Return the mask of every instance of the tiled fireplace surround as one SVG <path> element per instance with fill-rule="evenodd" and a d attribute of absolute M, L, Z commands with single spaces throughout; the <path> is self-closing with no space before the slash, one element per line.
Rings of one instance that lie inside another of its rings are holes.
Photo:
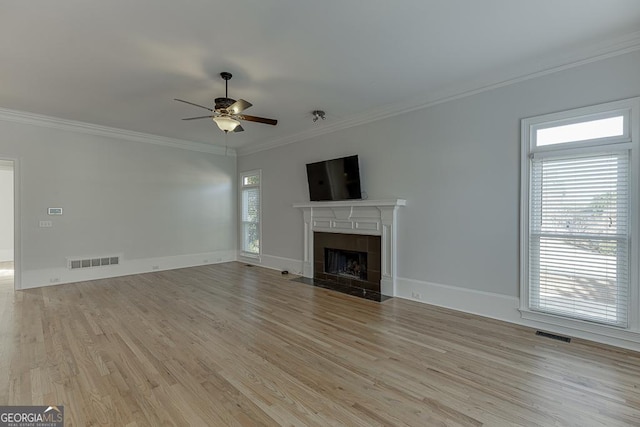
<path fill-rule="evenodd" d="M 396 292 L 397 238 L 397 208 L 406 205 L 406 201 L 402 199 L 393 199 L 389 200 L 359 200 L 299 203 L 293 206 L 302 210 L 304 219 L 304 240 L 303 277 L 324 279 L 324 247 L 368 253 L 368 276 L 366 282 L 352 283 L 356 286 L 378 291 L 384 296 L 394 296 Z"/>
<path fill-rule="evenodd" d="M 362 288 L 375 291 L 380 293 L 381 267 L 381 240 L 379 236 L 338 233 L 314 232 L 314 255 L 313 260 L 314 274 L 314 278 L 335 281 L 339 284 Z M 325 273 L 325 248 L 354 252 L 361 252 L 367 254 L 367 280 L 356 279 L 332 274 Z"/>

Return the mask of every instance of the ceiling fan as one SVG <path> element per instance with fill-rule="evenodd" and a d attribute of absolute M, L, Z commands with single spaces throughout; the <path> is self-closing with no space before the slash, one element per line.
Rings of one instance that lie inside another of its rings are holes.
<path fill-rule="evenodd" d="M 212 118 L 219 128 L 226 133 L 231 132 L 240 132 L 244 130 L 240 124 L 239 120 L 243 120 L 272 125 L 277 125 L 277 120 L 241 114 L 240 113 L 253 105 L 244 99 L 235 100 L 228 97 L 228 80 L 232 79 L 232 74 L 228 72 L 223 72 L 219 75 L 225 80 L 225 97 L 216 98 L 214 109 L 191 102 L 179 99 L 174 100 L 209 110 L 212 114 L 210 115 L 186 118 L 181 120 L 194 120 L 206 118 Z"/>

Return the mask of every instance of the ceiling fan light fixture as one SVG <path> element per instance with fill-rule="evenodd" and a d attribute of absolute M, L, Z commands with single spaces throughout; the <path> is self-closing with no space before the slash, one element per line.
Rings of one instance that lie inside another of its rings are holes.
<path fill-rule="evenodd" d="M 240 125 L 240 122 L 228 116 L 220 116 L 218 117 L 214 117 L 213 120 L 222 131 L 226 132 L 230 132 L 234 131 L 237 126 Z"/>

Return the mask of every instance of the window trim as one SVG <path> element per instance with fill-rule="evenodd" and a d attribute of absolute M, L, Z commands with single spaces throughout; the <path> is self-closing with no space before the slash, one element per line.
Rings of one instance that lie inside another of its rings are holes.
<path fill-rule="evenodd" d="M 565 330 L 585 332 L 614 338 L 629 339 L 637 342 L 640 337 L 640 287 L 638 271 L 640 263 L 640 254 L 638 248 L 638 242 L 640 236 L 639 221 L 639 200 L 638 191 L 640 187 L 639 174 L 640 158 L 640 97 L 627 99 L 523 119 L 521 123 L 521 186 L 520 209 L 520 299 L 519 310 L 522 318 L 537 323 L 557 326 Z M 535 311 L 529 309 L 529 273 L 530 193 L 531 159 L 535 157 L 562 156 L 565 152 L 577 155 L 605 149 L 630 149 L 630 199 L 629 236 L 630 243 L 629 266 L 629 287 L 628 328 L 621 328 L 617 326 L 600 324 L 584 320 L 576 319 Z M 535 132 L 539 129 L 611 117 L 624 114 L 625 120 L 624 135 L 550 145 L 537 147 L 535 143 Z"/>
<path fill-rule="evenodd" d="M 262 254 L 262 173 L 262 169 L 256 169 L 254 170 L 240 172 L 239 176 L 238 193 L 238 206 L 239 210 L 238 215 L 239 257 L 260 261 Z M 259 194 L 258 230 L 259 240 L 258 253 L 247 252 L 243 250 L 243 223 L 243 208 L 242 191 L 247 188 L 258 188 Z M 259 184 L 254 184 L 244 185 L 244 178 L 246 177 L 258 175 Z"/>

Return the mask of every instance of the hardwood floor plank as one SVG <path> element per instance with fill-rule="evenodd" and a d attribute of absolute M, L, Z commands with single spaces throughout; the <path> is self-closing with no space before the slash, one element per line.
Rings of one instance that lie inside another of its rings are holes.
<path fill-rule="evenodd" d="M 576 339 L 567 344 L 536 336 L 531 329 L 397 298 L 378 303 L 295 282 L 277 272 L 234 262 L 15 292 L 9 286 L 0 288 L 0 405 L 63 404 L 68 426 L 109 425 L 138 426 L 228 425 L 389 426 L 512 426 L 617 426 L 640 425 L 640 354 Z"/>

